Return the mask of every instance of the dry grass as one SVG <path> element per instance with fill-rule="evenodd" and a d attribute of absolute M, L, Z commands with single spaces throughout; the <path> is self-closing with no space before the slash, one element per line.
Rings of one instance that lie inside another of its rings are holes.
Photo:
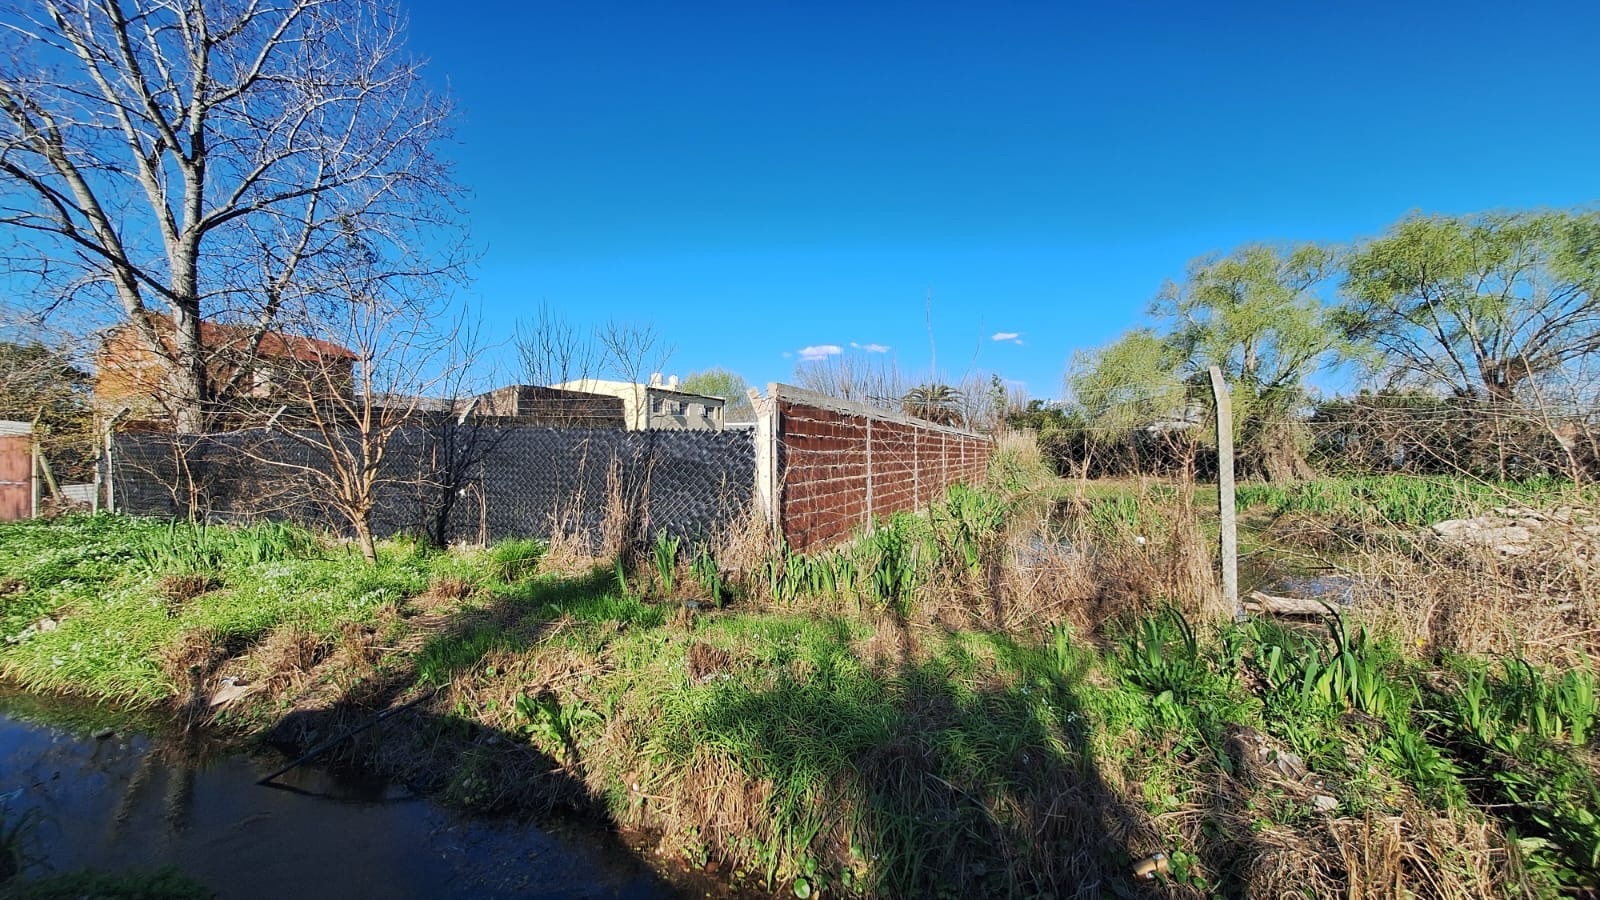
<path fill-rule="evenodd" d="M 160 667 L 174 685 L 187 685 L 210 676 L 229 660 L 245 652 L 250 642 L 243 636 L 209 627 L 199 627 L 184 632 L 180 638 L 165 649 Z"/>
<path fill-rule="evenodd" d="M 1518 557 L 1503 557 L 1492 548 L 1455 548 L 1419 546 L 1413 554 L 1371 553 L 1361 555 L 1351 567 L 1356 576 L 1356 605 L 1380 628 L 1425 652 L 1446 651 L 1484 656 L 1523 656 L 1534 662 L 1565 666 L 1585 664 L 1600 653 L 1600 599 L 1591 588 L 1596 572 L 1567 548 L 1543 547 Z"/>
<path fill-rule="evenodd" d="M 774 831 L 770 809 L 773 787 L 771 781 L 751 778 L 725 755 L 708 748 L 679 772 L 656 771 L 656 781 L 633 780 L 628 785 L 633 801 L 629 823 L 659 832 L 662 852 L 693 860 L 706 859 L 738 864 L 744 860 L 744 846 L 753 840 L 775 845 L 782 836 Z"/>
<path fill-rule="evenodd" d="M 687 655 L 687 664 L 689 679 L 694 682 L 703 682 L 729 668 L 733 660 L 727 651 L 701 642 L 695 642 L 689 648 Z"/>
<path fill-rule="evenodd" d="M 638 551 L 636 538 L 647 531 L 647 519 L 641 524 L 641 516 L 646 516 L 646 511 L 636 508 L 630 502 L 624 481 L 621 460 L 613 458 L 607 470 L 604 517 L 601 522 L 599 556 L 605 559 L 621 559 L 631 568 L 632 558 Z"/>
<path fill-rule="evenodd" d="M 1506 837 L 1490 824 L 1460 815 L 1412 805 L 1395 815 L 1336 819 L 1324 825 L 1333 853 L 1312 845 L 1309 852 L 1296 853 L 1273 871 L 1262 886 L 1290 891 L 1304 884 L 1308 875 L 1325 883 L 1325 895 L 1376 899 L 1406 894 L 1443 898 L 1521 897 L 1534 894 L 1521 882 Z"/>
<path fill-rule="evenodd" d="M 1142 490 L 1128 511 L 1136 517 L 1128 521 L 1097 519 L 1092 502 L 1081 498 L 1061 501 L 1048 516 L 1024 515 L 1014 517 L 1007 536 L 997 591 L 1003 598 L 1006 630 L 1026 630 L 1066 623 L 1082 634 L 1098 634 L 1112 619 L 1139 615 L 1157 607 L 1174 606 L 1196 621 L 1219 621 L 1229 614 L 1222 604 L 1209 546 L 1200 527 L 1191 483 L 1166 496 Z"/>
<path fill-rule="evenodd" d="M 222 586 L 221 580 L 214 575 L 206 574 L 174 574 L 163 576 L 159 581 L 158 590 L 169 601 L 169 605 L 182 604 Z"/>
<path fill-rule="evenodd" d="M 720 567 L 738 584 L 749 587 L 752 580 L 761 569 L 764 562 L 775 550 L 776 542 L 772 526 L 753 502 L 744 516 L 726 518 L 727 525 L 712 537 L 715 557 Z"/>
<path fill-rule="evenodd" d="M 251 667 L 257 674 L 252 680 L 266 683 L 274 688 L 289 691 L 297 690 L 315 666 L 325 658 L 332 649 L 329 643 L 306 629 L 288 623 L 274 629 L 251 653 Z"/>

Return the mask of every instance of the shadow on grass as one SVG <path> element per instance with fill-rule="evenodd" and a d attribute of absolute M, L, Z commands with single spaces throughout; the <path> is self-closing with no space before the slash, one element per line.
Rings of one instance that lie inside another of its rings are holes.
<path fill-rule="evenodd" d="M 1100 776 L 1078 694 L 1084 687 L 1084 656 L 1053 658 L 1049 652 L 1022 648 L 1004 637 L 990 636 L 996 653 L 1018 675 L 1008 683 L 967 683 L 958 662 L 941 658 L 902 664 L 896 673 L 876 673 L 861 665 L 842 640 L 833 652 L 812 660 L 813 671 L 803 679 L 783 673 L 764 691 L 728 685 L 705 708 L 696 725 L 699 740 L 726 750 L 748 776 L 772 787 L 768 802 L 771 868 L 806 873 L 797 893 L 836 876 L 847 889 L 889 896 L 1072 896 L 1137 895 L 1140 887 L 1129 876 L 1133 857 L 1155 849 L 1134 810 Z"/>
<path fill-rule="evenodd" d="M 633 856 L 602 803 L 593 799 L 574 760 L 558 760 L 533 747 L 525 734 L 488 727 L 453 702 L 452 683 L 481 669 L 490 654 L 528 650 L 549 636 L 562 619 L 660 622 L 662 613 L 637 602 L 605 597 L 610 573 L 599 571 L 573 578 L 544 577 L 514 585 L 485 603 L 466 604 L 448 613 L 425 613 L 428 635 L 416 651 L 380 658 L 371 676 L 354 679 L 332 702 L 291 711 L 270 726 L 264 740 L 293 760 L 337 735 L 349 735 L 305 764 L 367 777 L 376 775 L 475 814 L 532 818 L 541 826 L 574 827 L 602 845 L 606 856 Z M 651 873 L 648 895 L 669 896 L 678 889 Z M 579 813 L 581 821 L 562 820 L 562 814 Z M 652 871 L 640 858 L 641 872 Z"/>

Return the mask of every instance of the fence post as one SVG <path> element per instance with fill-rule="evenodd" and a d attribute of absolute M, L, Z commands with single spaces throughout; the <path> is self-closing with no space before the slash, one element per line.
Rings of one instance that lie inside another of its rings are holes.
<path fill-rule="evenodd" d="M 947 442 L 947 436 L 944 431 L 940 431 L 940 481 L 934 492 L 935 495 L 949 486 Z M 935 498 L 930 496 L 930 506 Z"/>
<path fill-rule="evenodd" d="M 42 478 L 40 462 L 40 446 L 35 432 L 30 443 L 31 505 L 31 518 L 38 519 L 41 512 Z"/>
<path fill-rule="evenodd" d="M 911 430 L 912 436 L 913 482 L 913 507 L 920 507 L 922 503 L 922 494 L 920 482 L 920 461 L 921 455 L 920 442 L 921 428 L 913 426 Z"/>
<path fill-rule="evenodd" d="M 871 530 L 873 524 L 874 488 L 873 470 L 872 417 L 866 415 L 865 438 L 865 451 L 866 480 L 864 525 L 867 530 Z"/>
<path fill-rule="evenodd" d="M 105 467 L 104 477 L 105 497 L 105 510 L 114 515 L 117 511 L 115 491 L 116 477 L 114 433 L 118 424 L 131 414 L 131 408 L 123 406 L 106 421 L 104 433 Z"/>
<path fill-rule="evenodd" d="M 1230 394 L 1219 367 L 1210 366 L 1209 374 L 1216 404 L 1216 417 L 1218 460 L 1217 468 L 1220 523 L 1220 546 L 1224 600 L 1232 612 L 1235 621 L 1243 622 L 1246 617 L 1239 601 L 1238 588 L 1238 564 L 1233 429 Z"/>
<path fill-rule="evenodd" d="M 104 460 L 99 448 L 97 448 L 93 478 L 93 489 L 91 497 L 91 514 L 98 514 L 102 507 L 102 492 L 104 488 Z"/>
<path fill-rule="evenodd" d="M 779 433 L 777 391 L 777 384 L 768 384 L 768 398 L 762 399 L 759 392 L 753 388 L 747 391 L 757 414 L 755 434 L 755 495 L 771 532 L 782 535 L 780 503 L 781 499 L 777 484 L 777 464 Z"/>

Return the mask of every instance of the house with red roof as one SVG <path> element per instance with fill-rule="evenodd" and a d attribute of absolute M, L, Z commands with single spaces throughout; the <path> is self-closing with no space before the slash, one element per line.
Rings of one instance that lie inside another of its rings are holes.
<path fill-rule="evenodd" d="M 248 408 L 308 402 L 308 392 L 348 396 L 353 387 L 357 354 L 346 347 L 324 340 L 256 327 L 202 320 L 200 334 L 210 391 L 207 403 L 233 405 L 233 400 Z M 170 410 L 164 400 L 173 347 L 171 318 L 154 314 L 149 318 L 163 346 L 153 348 L 141 330 L 127 323 L 108 330 L 96 355 L 95 404 L 108 415 L 126 407 L 132 420 L 157 421 L 170 419 Z"/>

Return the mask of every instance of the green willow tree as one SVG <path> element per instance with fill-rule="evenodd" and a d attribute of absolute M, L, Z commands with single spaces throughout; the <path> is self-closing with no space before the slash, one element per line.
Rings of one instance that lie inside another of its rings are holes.
<path fill-rule="evenodd" d="M 1188 404 L 1188 388 L 1179 373 L 1180 365 L 1168 340 L 1150 328 L 1140 328 L 1129 332 L 1112 344 L 1094 351 L 1077 351 L 1072 359 L 1066 380 L 1068 390 L 1085 421 L 1098 432 L 1111 433 L 1147 425 L 1163 419 L 1182 418 Z"/>
<path fill-rule="evenodd" d="M 1149 310 L 1163 328 L 1135 330 L 1110 347 L 1075 358 L 1067 385 L 1095 428 L 1112 430 L 1167 422 L 1193 424 L 1196 410 L 1209 407 L 1206 371 L 1213 364 L 1222 370 L 1233 394 L 1241 466 L 1247 474 L 1277 481 L 1307 477 L 1312 473 L 1305 459 L 1306 437 L 1298 415 L 1307 398 L 1307 379 L 1316 372 L 1345 360 L 1353 350 L 1318 293 L 1337 263 L 1333 250 L 1314 244 L 1279 246 L 1252 244 L 1224 256 L 1205 257 L 1192 262 L 1183 283 L 1166 283 Z"/>
<path fill-rule="evenodd" d="M 726 402 L 724 409 L 724 422 L 746 422 L 754 420 L 754 410 L 747 393 L 749 386 L 741 375 L 720 367 L 712 368 L 690 374 L 683 378 L 679 386 L 681 390 L 691 393 L 723 398 Z"/>
<path fill-rule="evenodd" d="M 1338 322 L 1349 337 L 1371 342 L 1381 354 L 1379 370 L 1391 386 L 1421 388 L 1503 404 L 1518 402 L 1519 388 L 1592 356 L 1600 347 L 1600 213 L 1551 212 L 1409 217 L 1352 253 Z"/>

